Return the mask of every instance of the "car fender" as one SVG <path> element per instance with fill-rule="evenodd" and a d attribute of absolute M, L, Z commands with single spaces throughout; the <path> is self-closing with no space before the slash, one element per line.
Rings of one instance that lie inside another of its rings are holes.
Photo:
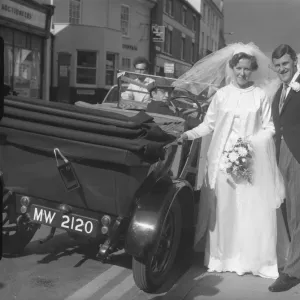
<path fill-rule="evenodd" d="M 125 242 L 125 251 L 140 261 L 145 260 L 153 253 L 155 253 L 163 226 L 165 220 L 168 212 L 172 205 L 173 201 L 177 198 L 180 202 L 183 220 L 183 227 L 192 227 L 194 224 L 194 201 L 193 190 L 191 186 L 187 181 L 181 180 L 172 180 L 167 176 L 160 179 L 147 194 L 142 195 L 137 201 L 127 232 Z"/>

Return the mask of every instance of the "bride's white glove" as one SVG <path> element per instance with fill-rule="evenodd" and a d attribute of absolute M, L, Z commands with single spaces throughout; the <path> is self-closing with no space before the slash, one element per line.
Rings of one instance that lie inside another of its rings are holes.
<path fill-rule="evenodd" d="M 185 140 L 188 140 L 188 138 L 187 134 L 184 133 L 182 134 L 181 135 L 176 141 L 178 144 L 182 144 Z"/>

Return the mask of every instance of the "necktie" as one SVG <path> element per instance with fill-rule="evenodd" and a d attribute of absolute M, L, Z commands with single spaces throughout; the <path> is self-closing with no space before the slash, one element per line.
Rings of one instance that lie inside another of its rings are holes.
<path fill-rule="evenodd" d="M 283 84 L 283 86 L 280 99 L 279 106 L 279 111 L 280 113 L 282 109 L 286 98 L 286 93 L 288 88 L 288 84 Z"/>

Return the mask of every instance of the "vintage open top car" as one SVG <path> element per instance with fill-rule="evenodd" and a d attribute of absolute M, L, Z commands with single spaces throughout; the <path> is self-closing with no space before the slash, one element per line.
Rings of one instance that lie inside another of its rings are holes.
<path fill-rule="evenodd" d="M 132 266 L 134 279 L 139 288 L 148 292 L 154 292 L 165 282 L 172 269 L 179 246 L 185 236 L 193 230 L 195 216 L 195 197 L 197 168 L 199 164 L 199 141 L 178 145 L 175 140 L 183 131 L 198 124 L 203 116 L 203 104 L 188 95 L 177 95 L 172 86 L 172 80 L 148 75 L 152 80 L 152 86 L 145 86 L 135 79 L 136 74 L 123 72 L 119 77 L 117 92 L 112 101 L 94 105 L 81 102 L 71 105 L 52 102 L 46 103 L 31 99 L 22 99 L 12 96 L 5 98 L 4 116 L 0 123 L 0 131 L 1 187 L 3 191 L 3 230 L 3 254 L 20 253 L 30 241 L 41 224 L 49 226 L 50 234 L 40 242 L 44 243 L 53 237 L 56 228 L 65 229 L 72 238 L 84 238 L 99 246 L 96 257 L 100 260 L 106 261 L 114 251 L 123 249 L 132 256 L 133 262 Z M 132 99 L 123 99 L 122 83 L 127 83 L 126 89 L 130 89 L 137 82 L 137 88 L 123 93 L 144 93 L 142 103 Z M 169 114 L 162 113 L 161 107 L 169 109 Z"/>

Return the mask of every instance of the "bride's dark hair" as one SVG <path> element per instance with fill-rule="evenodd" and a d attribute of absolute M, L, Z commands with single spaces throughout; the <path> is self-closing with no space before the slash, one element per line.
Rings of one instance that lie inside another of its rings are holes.
<path fill-rule="evenodd" d="M 258 65 L 256 57 L 243 52 L 239 52 L 241 53 L 234 54 L 230 61 L 229 60 L 229 65 L 232 70 L 237 64 L 238 64 L 241 59 L 246 59 L 250 60 L 251 64 L 251 70 L 254 71 L 258 69 Z"/>

